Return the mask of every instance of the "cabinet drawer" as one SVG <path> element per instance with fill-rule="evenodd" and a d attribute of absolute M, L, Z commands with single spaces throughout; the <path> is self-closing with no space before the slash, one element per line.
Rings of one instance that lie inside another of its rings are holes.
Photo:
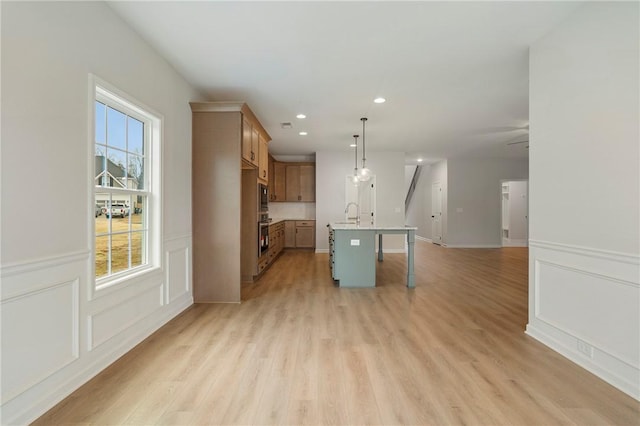
<path fill-rule="evenodd" d="M 309 226 L 313 226 L 315 225 L 315 221 L 296 221 L 296 227 Z"/>
<path fill-rule="evenodd" d="M 264 255 L 258 259 L 257 272 L 258 274 L 262 272 L 266 267 L 268 265 L 269 259 L 268 255 Z"/>

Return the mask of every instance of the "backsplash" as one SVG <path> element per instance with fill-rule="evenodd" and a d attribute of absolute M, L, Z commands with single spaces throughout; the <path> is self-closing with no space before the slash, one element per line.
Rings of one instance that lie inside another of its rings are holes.
<path fill-rule="evenodd" d="M 302 219 L 315 220 L 316 214 L 316 207 L 315 203 L 301 202 L 273 202 L 269 204 L 269 217 L 277 219 Z"/>

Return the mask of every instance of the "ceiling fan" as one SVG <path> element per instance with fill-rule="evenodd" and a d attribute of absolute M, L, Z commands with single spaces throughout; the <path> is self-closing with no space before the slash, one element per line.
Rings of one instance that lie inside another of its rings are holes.
<path fill-rule="evenodd" d="M 524 147 L 528 149 L 529 147 L 528 142 L 529 144 L 529 140 L 523 140 L 525 141 L 521 141 L 511 142 L 507 143 L 507 145 L 516 145 L 526 143 L 528 144 Z"/>
<path fill-rule="evenodd" d="M 524 126 L 496 126 L 480 128 L 475 130 L 474 133 L 482 135 L 483 134 L 487 134 L 506 133 L 516 131 L 529 131 L 529 126 L 528 124 Z"/>

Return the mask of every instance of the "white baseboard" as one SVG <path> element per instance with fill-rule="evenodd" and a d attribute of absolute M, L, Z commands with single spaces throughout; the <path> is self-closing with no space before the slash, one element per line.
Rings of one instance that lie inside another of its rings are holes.
<path fill-rule="evenodd" d="M 532 241 L 529 250 L 529 320 L 526 333 L 635 399 L 640 400 L 640 278 L 638 274 L 640 255 L 620 253 L 553 242 Z"/>
<path fill-rule="evenodd" d="M 495 244 L 466 244 L 462 243 L 464 244 L 450 244 L 442 245 L 448 248 L 475 248 L 479 249 L 484 248 L 501 248 L 502 246 L 503 245 Z"/>
<path fill-rule="evenodd" d="M 383 254 L 390 253 L 405 253 L 408 251 L 405 249 L 388 249 L 383 247 Z M 376 250 L 376 252 L 377 254 L 379 250 Z"/>
<path fill-rule="evenodd" d="M 633 377 L 637 378 L 640 373 L 640 371 L 632 366 L 621 362 L 608 354 L 594 347 L 591 349 L 592 355 L 589 356 L 577 350 L 578 344 L 582 340 L 556 329 L 554 333 L 548 333 L 540 327 L 528 324 L 525 333 L 535 339 L 562 355 L 571 361 L 602 379 L 628 395 L 640 401 L 640 389 L 637 382 L 629 379 Z M 558 334 L 562 336 L 561 338 L 552 336 L 552 334 Z"/>
<path fill-rule="evenodd" d="M 432 243 L 432 239 L 423 237 L 416 235 L 415 238 L 417 240 L 426 242 L 431 243 Z"/>
<path fill-rule="evenodd" d="M 525 239 L 503 239 L 502 244 L 503 247 L 527 247 L 529 242 Z"/>
<path fill-rule="evenodd" d="M 329 249 L 317 249 L 316 247 L 315 254 L 329 253 Z"/>

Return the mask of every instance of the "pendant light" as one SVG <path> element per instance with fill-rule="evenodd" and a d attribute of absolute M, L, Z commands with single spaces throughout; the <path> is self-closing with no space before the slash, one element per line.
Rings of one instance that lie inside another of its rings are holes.
<path fill-rule="evenodd" d="M 356 186 L 359 186 L 360 181 L 358 172 L 358 168 L 357 164 L 358 160 L 358 155 L 357 144 L 359 135 L 353 135 L 355 142 L 354 141 L 355 149 L 355 161 L 354 174 L 351 179 L 352 179 L 352 183 Z"/>
<path fill-rule="evenodd" d="M 365 182 L 370 180 L 371 176 L 371 171 L 366 167 L 366 163 L 365 130 L 365 124 L 368 118 L 364 117 L 361 120 L 363 124 L 363 149 L 362 164 L 362 168 L 359 172 L 359 180 Z"/>

